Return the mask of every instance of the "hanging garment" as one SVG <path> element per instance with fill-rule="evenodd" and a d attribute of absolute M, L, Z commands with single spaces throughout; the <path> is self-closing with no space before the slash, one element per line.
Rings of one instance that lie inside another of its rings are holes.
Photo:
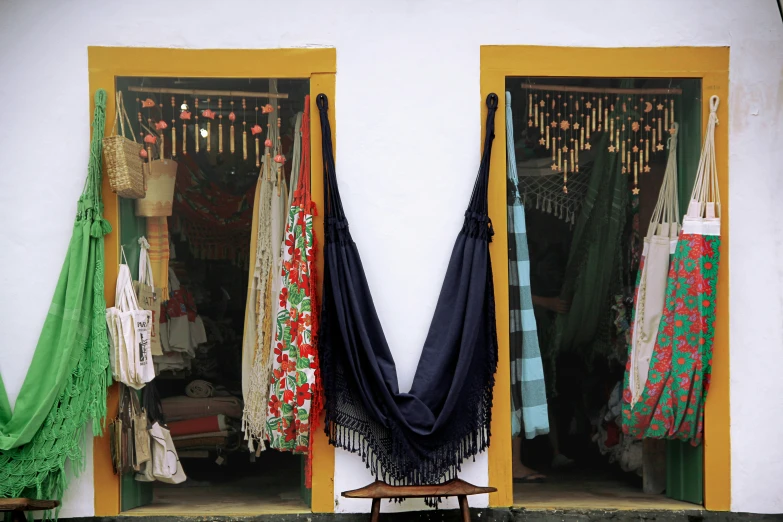
<path fill-rule="evenodd" d="M 243 416 L 243 432 L 252 452 L 258 443 L 258 451 L 263 451 L 268 437 L 267 415 L 274 337 L 274 320 L 278 293 L 273 290 L 280 268 L 279 261 L 284 225 L 281 209 L 287 201 L 287 195 L 281 186 L 278 193 L 276 167 L 272 160 L 274 153 L 272 147 L 266 147 L 258 182 L 257 191 L 260 204 L 255 208 L 254 217 L 257 221 L 257 229 L 251 237 L 255 238 L 254 263 L 251 273 L 250 289 L 246 306 L 246 327 L 243 338 L 243 397 L 245 402 Z M 268 115 L 268 139 L 275 144 L 279 131 L 276 124 L 278 114 L 276 106 Z M 277 92 L 277 80 L 270 80 L 270 92 Z"/>
<path fill-rule="evenodd" d="M 588 362 L 597 358 L 606 357 L 614 348 L 610 333 L 613 297 L 621 286 L 622 236 L 625 224 L 628 201 L 628 190 L 626 178 L 623 174 L 620 154 L 609 153 L 610 137 L 603 132 L 593 164 L 587 165 L 577 176 L 589 176 L 588 191 L 577 219 L 560 297 L 571 302 L 569 312 L 557 315 L 546 356 L 554 357 L 559 352 L 579 352 L 585 355 Z"/>
<path fill-rule="evenodd" d="M 623 427 L 625 432 L 636 437 L 677 439 L 699 445 L 703 436 L 704 406 L 710 383 L 720 241 L 720 199 L 714 149 L 714 137 L 719 99 L 713 95 L 710 100 L 710 113 L 695 183 L 690 202 L 669 271 L 664 312 L 659 328 L 646 385 L 639 401 L 631 407 L 629 393 L 625 394 Z"/>
<path fill-rule="evenodd" d="M 311 405 L 316 402 L 319 395 L 316 390 L 318 361 L 316 355 L 317 317 L 316 311 L 315 244 L 313 221 L 315 209 L 310 194 L 309 151 L 309 95 L 305 99 L 305 112 L 301 123 L 302 145 L 298 150 L 303 151 L 298 186 L 288 213 L 280 279 L 281 290 L 278 295 L 280 308 L 276 317 L 276 331 L 267 423 L 270 429 L 269 437 L 271 448 L 308 454 L 310 446 L 311 422 L 313 415 Z"/>
<path fill-rule="evenodd" d="M 541 358 L 530 284 L 530 261 L 528 249 L 524 208 L 520 200 L 519 183 L 516 168 L 511 94 L 506 91 L 506 123 L 508 202 L 507 212 L 509 255 L 510 358 L 511 364 L 512 437 L 519 436 L 524 427 L 525 436 L 530 439 L 549 432 L 547 400 L 543 366 Z"/>
<path fill-rule="evenodd" d="M 160 292 L 159 298 L 162 303 L 169 299 L 169 282 L 170 240 L 168 226 L 168 222 L 166 217 L 146 218 L 146 238 L 149 244 L 149 257 L 153 280 L 156 282 Z"/>
<path fill-rule="evenodd" d="M 635 294 L 631 340 L 629 347 L 624 388 L 630 395 L 630 405 L 633 406 L 639 399 L 645 387 L 659 326 L 663 313 L 670 257 L 675 250 L 680 229 L 679 220 L 679 208 L 677 194 L 677 133 L 678 125 L 673 123 L 674 133 L 670 135 L 667 146 L 668 152 L 667 164 L 657 203 L 652 216 L 644 242 Z"/>
<path fill-rule="evenodd" d="M 498 98 L 494 93 L 487 97 L 486 133 L 481 164 L 462 228 L 457 237 L 410 393 L 399 392 L 395 365 L 374 306 L 357 248 L 351 237 L 337 186 L 326 95 L 320 94 L 317 99 L 321 122 L 325 185 L 325 267 L 319 343 L 321 370 L 325 395 L 326 431 L 333 445 L 360 454 L 372 473 L 389 481 L 422 484 L 438 483 L 456 476 L 464 459 L 476 455 L 488 446 L 494 376 L 497 364 L 497 342 L 493 286 L 489 245 L 493 232 L 489 218 L 487 196 L 490 156 Z"/>
<path fill-rule="evenodd" d="M 109 348 L 105 318 L 104 281 L 104 235 L 112 231 L 109 223 L 104 219 L 101 189 L 102 149 L 101 140 L 104 135 L 106 92 L 99 89 L 95 95 L 95 104 L 87 181 L 78 203 L 76 218 L 69 247 L 47 316 L 29 369 L 13 411 L 0 378 L 0 498 L 28 496 L 32 498 L 60 499 L 67 485 L 65 470 L 68 459 L 77 470 L 83 464 L 82 437 L 86 424 L 91 420 L 94 435 L 100 435 L 106 411 L 106 388 L 110 381 Z"/>

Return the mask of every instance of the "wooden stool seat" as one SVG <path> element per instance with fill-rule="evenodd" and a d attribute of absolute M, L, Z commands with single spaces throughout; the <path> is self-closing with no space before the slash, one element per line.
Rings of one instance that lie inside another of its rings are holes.
<path fill-rule="evenodd" d="M 51 510 L 59 506 L 60 502 L 55 500 L 40 500 L 24 498 L 0 498 L 0 512 L 12 512 L 11 519 L 14 522 L 26 522 L 26 517 L 23 512 L 32 511 Z"/>
<path fill-rule="evenodd" d="M 380 500 L 386 498 L 414 498 L 437 497 L 449 497 L 454 496 L 458 497 L 459 504 L 464 522 L 470 522 L 470 517 L 467 496 L 472 495 L 496 492 L 496 487 L 479 487 L 459 479 L 455 479 L 442 484 L 419 486 L 393 486 L 379 480 L 359 489 L 343 492 L 342 496 L 348 498 L 367 498 L 372 499 L 371 522 L 378 522 L 380 511 Z"/>

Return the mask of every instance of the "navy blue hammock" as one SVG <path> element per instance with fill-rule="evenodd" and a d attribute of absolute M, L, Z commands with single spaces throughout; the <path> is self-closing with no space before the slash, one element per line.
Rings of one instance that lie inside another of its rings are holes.
<path fill-rule="evenodd" d="M 463 225 L 457 237 L 434 314 L 410 392 L 399 392 L 395 364 L 374 306 L 357 248 L 350 235 L 337 184 L 327 97 L 322 93 L 316 98 L 321 122 L 325 196 L 325 261 L 319 341 L 320 367 L 325 396 L 326 433 L 334 446 L 360 454 L 373 475 L 393 484 L 434 484 L 455 478 L 464 459 L 474 457 L 489 446 L 492 397 L 497 360 L 497 339 L 491 263 L 488 246 L 494 232 L 488 214 L 487 196 L 490 158 L 498 98 L 494 93 L 487 97 L 486 133 L 480 167 Z"/>

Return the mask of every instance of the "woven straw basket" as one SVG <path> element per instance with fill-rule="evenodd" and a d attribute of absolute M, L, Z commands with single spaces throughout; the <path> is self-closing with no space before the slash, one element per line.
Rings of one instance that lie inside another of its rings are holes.
<path fill-rule="evenodd" d="M 158 159 L 150 162 L 147 166 L 149 169 L 149 173 L 147 177 L 147 190 L 145 199 L 137 199 L 136 204 L 136 215 L 144 217 L 163 217 L 172 215 L 172 208 L 178 163 L 170 159 Z"/>
<path fill-rule="evenodd" d="M 103 154 L 105 171 L 109 179 L 112 191 L 125 198 L 134 199 L 144 198 L 146 192 L 145 179 L 143 169 L 143 161 L 140 155 L 142 145 L 137 142 L 129 118 L 125 109 L 121 90 L 116 93 L 116 117 L 112 131 L 112 135 L 103 139 Z M 133 141 L 125 137 L 125 121 Z M 116 134 L 117 121 L 120 125 L 120 135 Z"/>

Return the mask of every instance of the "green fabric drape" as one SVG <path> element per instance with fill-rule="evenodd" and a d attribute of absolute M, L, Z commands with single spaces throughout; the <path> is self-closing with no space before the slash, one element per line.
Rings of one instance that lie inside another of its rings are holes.
<path fill-rule="evenodd" d="M 609 332 L 612 295 L 621 283 L 620 269 L 622 261 L 621 237 L 625 225 L 628 197 L 627 179 L 622 173 L 620 154 L 607 152 L 611 141 L 605 133 L 597 146 L 595 160 L 590 171 L 580 175 L 588 175 L 590 180 L 587 191 L 575 228 L 567 265 L 561 297 L 572 302 L 569 312 L 556 318 L 549 346 L 549 355 L 553 356 L 560 352 L 579 351 L 585 355 L 587 360 L 607 354 L 611 347 Z"/>
<path fill-rule="evenodd" d="M 687 210 L 695 180 L 701 153 L 702 135 L 702 101 L 701 80 L 682 80 L 682 95 L 677 96 L 674 103 L 679 107 L 677 118 L 679 124 L 678 137 L 678 195 L 681 221 Z"/>
<path fill-rule="evenodd" d="M 104 218 L 101 190 L 102 142 L 105 126 L 106 91 L 100 90 L 95 93 L 95 109 L 87 180 L 79 201 L 71 240 L 49 310 L 30 366 L 13 411 L 0 378 L 0 497 L 28 496 L 60 499 L 65 488 L 65 460 L 72 460 L 76 471 L 80 469 L 83 457 L 81 446 L 85 425 L 92 420 L 94 434 L 100 434 L 106 411 L 106 389 L 110 381 L 108 341 L 105 317 L 104 280 L 104 235 L 112 229 Z"/>

